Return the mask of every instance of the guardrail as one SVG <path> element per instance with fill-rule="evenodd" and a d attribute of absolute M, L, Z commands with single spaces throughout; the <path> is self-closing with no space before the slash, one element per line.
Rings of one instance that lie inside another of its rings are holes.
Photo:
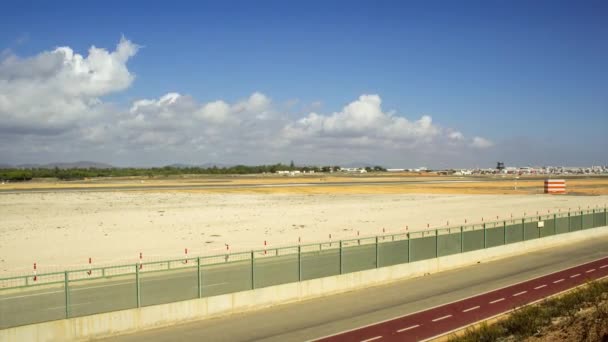
<path fill-rule="evenodd" d="M 597 227 L 607 226 L 608 212 L 605 208 L 598 210 L 590 210 L 526 217 L 407 233 L 382 235 L 345 240 L 263 249 L 246 252 L 150 262 L 13 277 L 0 279 L 0 329 L 34 323 L 211 296 L 389 266 L 440 257 Z"/>

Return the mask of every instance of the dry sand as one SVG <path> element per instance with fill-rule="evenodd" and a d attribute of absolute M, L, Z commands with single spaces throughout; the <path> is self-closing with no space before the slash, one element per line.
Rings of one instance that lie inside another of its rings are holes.
<path fill-rule="evenodd" d="M 445 227 L 448 221 L 453 225 L 484 219 L 532 214 L 570 208 L 604 206 L 608 203 L 608 196 L 491 195 L 445 194 L 317 194 L 296 193 L 258 194 L 191 192 L 177 191 L 139 192 L 75 192 L 0 194 L 0 276 L 20 274 L 31 269 L 33 261 L 38 263 L 39 272 L 56 271 L 84 265 L 91 256 L 95 265 L 135 262 L 140 251 L 144 253 L 144 261 L 181 257 L 187 247 L 190 256 L 225 253 L 225 243 L 230 245 L 231 251 L 261 249 L 265 240 L 272 246 L 297 244 L 299 236 L 303 243 L 327 240 L 330 233 L 333 240 L 355 238 L 358 230 L 362 236 L 381 234 L 384 227 L 387 233 L 404 232 L 407 225 L 410 231 L 425 229 L 428 223 L 432 227 Z"/>

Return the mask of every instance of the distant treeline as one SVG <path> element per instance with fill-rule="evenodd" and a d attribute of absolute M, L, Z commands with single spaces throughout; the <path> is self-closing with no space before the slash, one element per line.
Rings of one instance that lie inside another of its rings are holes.
<path fill-rule="evenodd" d="M 157 168 L 73 168 L 64 169 L 60 168 L 5 169 L 0 169 L 0 180 L 7 181 L 26 181 L 36 178 L 56 178 L 62 180 L 75 180 L 98 177 L 147 177 L 181 175 L 193 175 L 200 174 L 209 175 L 252 174 L 273 173 L 277 171 L 324 172 L 337 171 L 341 168 L 338 166 L 309 166 L 299 167 L 291 165 L 280 164 L 252 166 L 240 165 L 225 167 L 175 167 L 169 166 Z M 385 171 L 387 170 L 379 166 L 365 168 L 368 171 Z"/>

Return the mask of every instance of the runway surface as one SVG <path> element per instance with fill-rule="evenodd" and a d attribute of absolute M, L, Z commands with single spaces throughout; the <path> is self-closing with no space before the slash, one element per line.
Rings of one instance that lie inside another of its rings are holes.
<path fill-rule="evenodd" d="M 312 340 L 402 317 L 506 287 L 572 267 L 607 257 L 608 236 L 553 249 L 548 249 L 459 269 L 350 292 L 262 309 L 247 313 L 237 314 L 110 338 L 106 341 L 133 342 L 209 340 L 216 341 L 263 341 L 267 342 Z M 547 285 L 550 289 L 558 289 L 600 271 L 599 264 L 594 272 L 578 271 L 568 274 L 568 279 L 555 284 Z M 531 288 L 529 283 L 519 290 L 506 292 L 496 291 L 497 298 L 484 297 L 485 305 L 494 300 L 513 295 L 524 290 L 546 294 L 544 288 L 534 290 L 540 283 Z M 421 328 L 427 321 L 415 321 L 412 325 L 400 324 L 394 331 L 422 323 Z M 467 307 L 457 307 L 462 311 L 478 305 L 482 308 L 482 303 L 466 302 Z M 446 325 L 456 321 L 451 317 L 438 320 L 437 324 Z M 444 314 L 424 316 L 431 321 L 446 315 Z M 580 276 L 573 278 L 569 277 L 581 272 Z M 524 293 L 515 297 L 525 298 Z"/>
<path fill-rule="evenodd" d="M 159 190 L 194 190 L 217 189 L 234 189 L 286 187 L 316 187 L 339 186 L 361 186 L 396 185 L 429 184 L 454 183 L 467 183 L 489 181 L 502 181 L 504 180 L 482 179 L 477 179 L 473 180 L 419 180 L 397 181 L 368 181 L 346 182 L 309 182 L 287 183 L 240 184 L 211 184 L 189 185 L 136 185 L 92 187 L 56 187 L 50 188 L 12 189 L 0 189 L 0 194 L 35 193 L 74 192 L 95 192 L 118 191 L 136 191 Z"/>

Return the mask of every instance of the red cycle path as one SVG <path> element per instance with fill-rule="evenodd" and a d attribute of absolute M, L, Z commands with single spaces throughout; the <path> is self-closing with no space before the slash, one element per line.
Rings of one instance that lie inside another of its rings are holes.
<path fill-rule="evenodd" d="M 521 305 L 528 304 L 546 297 L 566 290 L 582 284 L 589 280 L 602 278 L 608 276 L 608 257 L 520 283 L 427 310 L 323 338 L 318 341 L 420 341 L 444 334 L 470 324 L 501 314 Z"/>

